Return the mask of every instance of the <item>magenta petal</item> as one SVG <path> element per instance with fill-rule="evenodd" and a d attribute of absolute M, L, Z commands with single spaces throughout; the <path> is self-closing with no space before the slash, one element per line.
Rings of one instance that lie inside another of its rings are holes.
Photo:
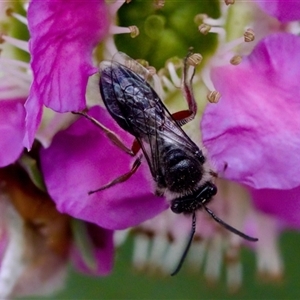
<path fill-rule="evenodd" d="M 136 225 L 156 215 L 167 207 L 165 199 L 153 196 L 153 184 L 146 160 L 139 169 L 129 180 L 97 193 L 88 196 L 88 191 L 96 189 L 106 184 L 117 177 L 129 171 L 134 159 L 115 146 L 103 135 L 102 131 L 89 121 L 82 117 L 66 130 L 58 133 L 54 138 L 50 147 L 41 151 L 41 164 L 46 185 L 49 193 L 57 205 L 58 210 L 80 219 L 95 223 L 104 228 L 111 229 L 121 229 Z M 89 113 L 115 132 L 130 146 L 131 137 L 123 132 L 113 121 L 104 108 L 94 107 Z"/>
<path fill-rule="evenodd" d="M 286 225 L 298 229 L 300 228 L 300 186 L 293 189 L 287 190 L 277 190 L 271 189 L 253 190 L 251 191 L 254 204 L 260 210 L 268 214 L 274 215 L 277 219 L 282 221 Z"/>
<path fill-rule="evenodd" d="M 23 140 L 25 129 L 25 112 L 24 105 L 25 99 L 16 99 L 14 100 L 1 100 L 0 103 L 0 167 L 3 167 L 15 162 L 19 157 L 23 150 Z"/>
<path fill-rule="evenodd" d="M 77 249 L 74 249 L 73 254 L 73 260 L 76 267 L 83 272 L 93 275 L 108 275 L 111 271 L 113 267 L 114 254 L 113 235 L 113 231 L 104 229 L 92 223 L 87 224 L 88 233 L 94 248 L 93 254 L 96 262 L 95 270 L 91 270 L 85 263 L 83 259 Z"/>
<path fill-rule="evenodd" d="M 255 0 L 258 5 L 268 14 L 277 18 L 278 20 L 282 22 L 286 22 L 300 20 L 300 1 L 294 0 L 275 0 L 269 1 Z"/>
<path fill-rule="evenodd" d="M 29 5 L 28 14 L 28 23 L 30 34 L 30 43 L 31 65 L 33 71 L 34 79 L 28 99 L 27 110 L 27 123 L 31 122 L 38 123 L 36 118 L 38 114 L 36 112 L 42 109 L 36 107 L 44 105 L 58 112 L 77 111 L 81 110 L 85 108 L 85 96 L 88 77 L 98 71 L 92 64 L 92 52 L 95 47 L 104 37 L 107 33 L 108 27 L 108 17 L 107 6 L 103 0 L 70 1 L 32 0 Z M 27 124 L 27 130 L 32 131 L 32 127 L 37 127 L 37 125 Z M 32 133 L 30 132 L 28 144 L 32 143 Z"/>
<path fill-rule="evenodd" d="M 287 34 L 276 34 L 267 37 L 259 43 L 251 54 L 238 66 L 228 65 L 214 68 L 212 72 L 213 81 L 218 91 L 223 95 L 218 104 L 209 104 L 203 116 L 202 125 L 203 139 L 209 153 L 219 172 L 228 179 L 249 185 L 255 188 L 264 188 L 287 189 L 293 188 L 299 185 L 300 179 L 299 167 L 300 163 L 300 157 L 299 153 L 300 147 L 300 91 L 299 86 L 300 70 L 298 62 L 300 61 L 300 38 L 296 36 Z M 229 166 L 223 171 L 226 163 Z"/>

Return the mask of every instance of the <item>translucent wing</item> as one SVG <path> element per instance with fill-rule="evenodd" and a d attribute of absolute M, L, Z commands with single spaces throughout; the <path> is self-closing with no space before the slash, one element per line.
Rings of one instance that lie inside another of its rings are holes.
<path fill-rule="evenodd" d="M 117 122 L 121 128 L 132 134 L 138 141 L 148 162 L 153 177 L 156 182 L 162 175 L 162 158 L 160 149 L 169 145 L 175 143 L 187 152 L 190 152 L 191 156 L 202 155 L 199 149 L 185 133 L 173 118 L 154 90 L 144 78 L 145 74 L 139 75 L 125 66 L 115 61 L 108 64 L 106 63 L 101 66 L 100 91 L 104 102 L 108 110 L 112 116 Z"/>

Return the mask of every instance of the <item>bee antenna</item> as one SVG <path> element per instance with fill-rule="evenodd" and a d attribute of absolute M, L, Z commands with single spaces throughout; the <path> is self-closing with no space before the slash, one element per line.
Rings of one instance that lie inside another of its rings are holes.
<path fill-rule="evenodd" d="M 196 227 L 196 214 L 194 210 L 192 217 L 192 227 L 191 232 L 189 237 L 188 242 L 184 251 L 178 264 L 176 268 L 171 274 L 171 276 L 173 276 L 177 274 L 180 270 L 187 255 L 189 250 L 192 243 L 193 238 L 195 233 Z"/>
<path fill-rule="evenodd" d="M 241 232 L 235 228 L 226 223 L 219 218 L 208 208 L 203 204 L 202 205 L 207 213 L 217 222 L 220 224 L 225 228 L 233 233 L 234 233 L 239 236 L 249 241 L 255 242 L 258 241 L 258 238 L 254 238 L 247 235 Z"/>

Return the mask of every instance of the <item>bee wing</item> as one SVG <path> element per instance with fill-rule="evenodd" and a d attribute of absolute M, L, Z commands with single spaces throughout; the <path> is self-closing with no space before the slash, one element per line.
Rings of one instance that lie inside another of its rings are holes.
<path fill-rule="evenodd" d="M 117 122 L 121 128 L 132 134 L 137 139 L 148 162 L 154 180 L 161 175 L 161 160 L 160 144 L 165 142 L 170 143 L 175 143 L 192 154 L 199 150 L 198 148 L 185 133 L 173 118 L 155 91 L 144 78 L 144 75 L 140 75 L 134 72 L 129 68 L 117 62 L 113 61 L 108 64 L 106 63 L 101 65 L 100 89 L 103 100 L 108 110 L 112 116 Z"/>

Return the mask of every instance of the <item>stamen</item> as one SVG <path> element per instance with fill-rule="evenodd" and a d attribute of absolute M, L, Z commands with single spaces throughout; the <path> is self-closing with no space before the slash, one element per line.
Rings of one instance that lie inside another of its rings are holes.
<path fill-rule="evenodd" d="M 167 64 L 167 68 L 169 72 L 171 79 L 171 80 L 176 87 L 177 85 L 177 87 L 181 85 L 181 80 L 178 75 L 176 71 L 175 64 L 171 62 L 168 62 Z"/>
<path fill-rule="evenodd" d="M 173 243 L 171 243 L 167 253 L 166 254 L 165 258 L 162 264 L 162 266 L 165 272 L 169 273 L 173 272 L 175 268 L 178 264 L 186 247 L 186 242 L 187 242 L 185 237 L 181 237 L 180 239 L 175 239 Z"/>
<path fill-rule="evenodd" d="M 279 250 L 278 243 L 278 232 L 277 223 L 276 219 L 266 215 L 261 214 L 257 216 L 258 226 L 260 229 L 260 234 L 264 237 L 257 245 L 257 257 L 258 273 L 260 278 L 265 281 L 281 281 L 283 272 L 283 264 Z"/>
<path fill-rule="evenodd" d="M 175 85 L 171 82 L 171 80 L 165 76 L 162 76 L 161 78 L 164 85 L 170 92 L 175 91 L 176 89 Z"/>
<path fill-rule="evenodd" d="M 148 251 L 150 243 L 149 237 L 147 235 L 141 234 L 137 234 L 135 237 L 134 241 L 133 252 L 133 265 L 136 270 L 141 271 L 145 269 L 147 265 L 148 255 Z"/>
<path fill-rule="evenodd" d="M 242 56 L 238 55 L 236 55 L 231 58 L 230 63 L 233 65 L 239 65 L 242 61 Z"/>
<path fill-rule="evenodd" d="M 124 3 L 128 3 L 131 1 L 129 0 L 117 0 L 112 3 L 109 3 L 109 10 L 111 15 L 116 15 L 117 12 Z"/>
<path fill-rule="evenodd" d="M 7 16 L 14 17 L 14 18 L 27 26 L 28 26 L 28 22 L 27 18 L 21 15 L 14 12 L 12 8 L 7 8 L 6 12 Z"/>
<path fill-rule="evenodd" d="M 216 282 L 220 276 L 221 267 L 222 263 L 222 246 L 223 244 L 221 235 L 216 233 L 213 239 L 212 239 L 207 251 L 207 256 L 205 268 L 205 276 L 208 280 L 212 284 Z"/>
<path fill-rule="evenodd" d="M 194 67 L 195 67 L 201 62 L 203 58 L 201 54 L 197 53 L 193 53 L 193 54 L 189 56 L 187 60 L 188 64 Z"/>
<path fill-rule="evenodd" d="M 206 239 L 202 239 L 204 240 L 197 241 L 197 234 L 194 239 L 194 241 L 190 249 L 190 251 L 188 257 L 188 264 L 192 271 L 199 271 L 204 261 L 205 255 L 205 253 L 207 249 L 208 240 Z"/>
<path fill-rule="evenodd" d="M 208 89 L 210 91 L 215 91 L 216 89 L 211 79 L 210 74 L 210 70 L 209 66 L 206 66 L 202 71 L 202 78 L 205 85 Z"/>
<path fill-rule="evenodd" d="M 122 27 L 113 25 L 110 28 L 110 34 L 119 34 L 130 33 L 131 37 L 133 38 L 139 35 L 139 30 L 137 26 Z"/>
<path fill-rule="evenodd" d="M 246 42 L 250 42 L 254 41 L 255 37 L 255 34 L 253 30 L 249 28 L 245 31 L 244 36 L 244 41 Z"/>
<path fill-rule="evenodd" d="M 225 257 L 225 261 L 227 265 L 227 271 L 226 269 L 227 275 L 227 282 L 230 292 L 235 292 L 240 288 L 242 281 L 242 266 L 240 262 L 240 256 L 239 258 L 240 252 L 240 248 L 235 246 L 230 246 L 227 252 Z"/>
<path fill-rule="evenodd" d="M 219 37 L 220 42 L 223 43 L 224 43 L 226 35 L 226 32 L 224 28 L 222 27 L 211 27 L 210 32 L 213 33 L 217 33 Z"/>
<path fill-rule="evenodd" d="M 221 98 L 221 94 L 217 91 L 210 91 L 207 96 L 208 101 L 211 103 L 218 103 L 220 98 Z"/>
<path fill-rule="evenodd" d="M 169 245 L 169 242 L 166 236 L 159 235 L 155 235 L 152 241 L 152 245 L 150 254 L 149 255 L 149 268 L 150 266 L 153 271 L 156 271 L 158 267 L 160 267 L 162 261 L 164 261 L 164 257 Z"/>
<path fill-rule="evenodd" d="M 22 41 L 18 39 L 9 36 L 3 35 L 5 34 L 0 34 L 0 43 L 3 43 L 4 41 L 16 47 L 29 53 L 29 49 L 28 42 Z"/>
<path fill-rule="evenodd" d="M 203 35 L 207 35 L 210 31 L 212 27 L 209 25 L 205 24 L 201 24 L 198 28 L 199 32 L 203 34 Z"/>
<path fill-rule="evenodd" d="M 195 16 L 194 21 L 197 25 L 205 24 L 213 27 L 218 26 L 223 26 L 224 24 L 224 19 L 223 17 L 216 19 L 211 18 L 206 14 L 199 14 Z"/>

